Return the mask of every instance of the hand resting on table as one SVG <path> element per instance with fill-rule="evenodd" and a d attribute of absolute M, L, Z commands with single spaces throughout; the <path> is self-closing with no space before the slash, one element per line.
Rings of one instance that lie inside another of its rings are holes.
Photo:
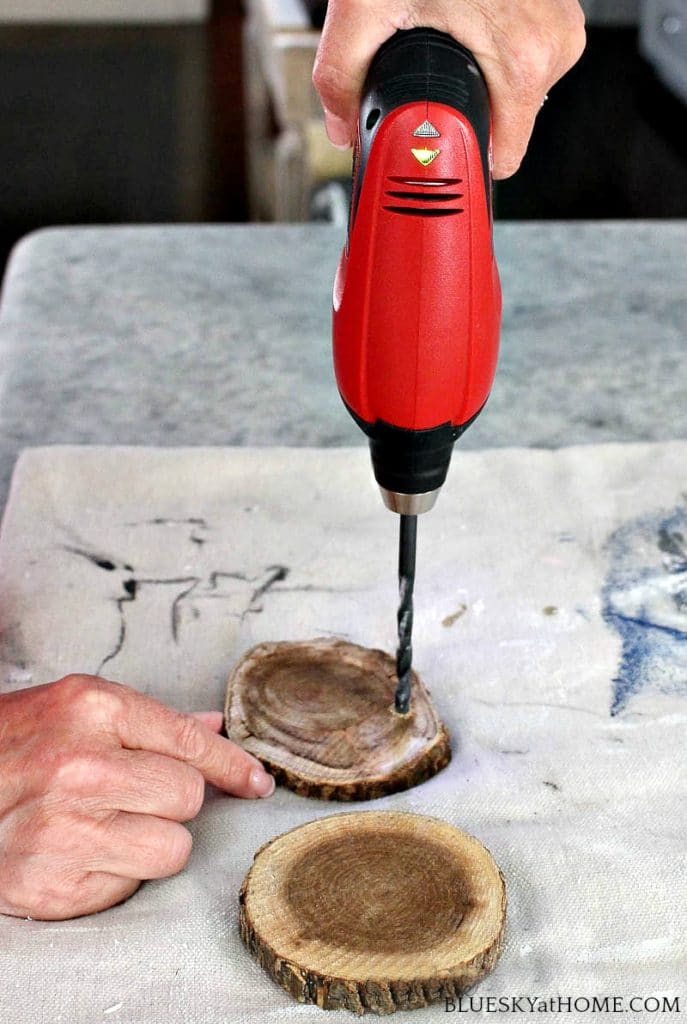
<path fill-rule="evenodd" d="M 160 878 L 181 871 L 191 854 L 192 834 L 180 823 L 196 817 L 203 803 L 205 780 L 239 797 L 270 796 L 275 783 L 254 757 L 218 734 L 223 718 L 218 711 L 183 715 L 130 688 L 92 676 L 70 675 L 61 680 L 0 696 L 0 913 L 46 920 L 66 919 L 105 909 L 129 897 L 144 879 Z"/>

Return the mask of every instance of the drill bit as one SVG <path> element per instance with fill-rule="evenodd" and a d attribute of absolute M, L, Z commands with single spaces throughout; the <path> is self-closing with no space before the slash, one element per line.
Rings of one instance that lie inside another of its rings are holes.
<path fill-rule="evenodd" d="M 400 515 L 399 557 L 399 594 L 400 598 L 397 618 L 398 624 L 398 645 L 396 663 L 398 681 L 395 693 L 395 710 L 403 715 L 409 711 L 411 692 L 412 643 L 413 609 L 413 591 L 415 575 L 417 520 L 417 515 Z"/>

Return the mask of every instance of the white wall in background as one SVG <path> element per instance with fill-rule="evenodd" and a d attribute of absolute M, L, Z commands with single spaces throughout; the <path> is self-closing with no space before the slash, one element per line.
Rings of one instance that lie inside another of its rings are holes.
<path fill-rule="evenodd" d="M 163 22 L 184 22 L 204 20 L 209 10 L 209 0 L 0 0 L 0 22 L 85 22 L 115 22 L 120 23 Z"/>

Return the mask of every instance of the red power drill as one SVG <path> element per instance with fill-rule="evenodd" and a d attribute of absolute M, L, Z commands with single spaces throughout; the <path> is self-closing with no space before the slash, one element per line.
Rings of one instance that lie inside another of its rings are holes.
<path fill-rule="evenodd" d="M 472 53 L 449 36 L 429 28 L 399 31 L 381 47 L 371 64 L 363 91 L 355 149 L 349 227 L 334 286 L 334 360 L 337 382 L 344 404 L 370 441 L 373 469 L 387 508 L 400 514 L 398 643 L 396 710 L 405 714 L 410 706 L 413 607 L 417 514 L 431 509 L 447 474 L 454 442 L 475 419 L 487 400 L 496 369 L 501 309 L 501 293 L 492 240 L 490 107 L 486 85 Z"/>

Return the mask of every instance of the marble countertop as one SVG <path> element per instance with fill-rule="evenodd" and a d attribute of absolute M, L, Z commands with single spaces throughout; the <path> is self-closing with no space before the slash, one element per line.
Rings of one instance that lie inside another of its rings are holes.
<path fill-rule="evenodd" d="M 6 275 L 0 307 L 0 495 L 2 501 L 16 453 L 24 446 L 64 443 L 179 445 L 345 445 L 365 442 L 342 406 L 334 383 L 330 352 L 330 294 L 342 233 L 328 226 L 212 226 L 51 229 L 27 237 L 15 250 Z M 496 242 L 504 293 L 502 351 L 496 382 L 487 408 L 459 443 L 464 448 L 516 445 L 551 447 L 579 443 L 687 438 L 685 339 L 687 316 L 687 222 L 503 223 L 496 226 Z"/>

